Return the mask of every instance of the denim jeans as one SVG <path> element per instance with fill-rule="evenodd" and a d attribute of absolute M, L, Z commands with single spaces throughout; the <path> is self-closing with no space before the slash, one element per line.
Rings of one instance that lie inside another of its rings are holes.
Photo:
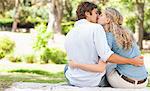
<path fill-rule="evenodd" d="M 66 66 L 64 68 L 64 74 L 66 79 L 68 83 L 68 85 L 72 86 L 76 86 L 71 84 L 70 83 L 65 74 L 68 69 L 68 64 L 66 64 Z"/>
<path fill-rule="evenodd" d="M 111 87 L 107 80 L 106 75 L 104 75 L 101 80 L 98 86 L 101 87 Z M 66 79 L 68 83 L 68 85 L 75 86 L 75 85 L 70 84 L 70 83 L 65 74 L 68 69 L 68 65 L 67 64 L 64 68 L 64 74 Z"/>
<path fill-rule="evenodd" d="M 66 66 L 64 68 L 64 76 L 65 74 L 68 69 L 68 65 L 66 63 Z"/>
<path fill-rule="evenodd" d="M 111 87 L 111 86 L 108 81 L 106 75 L 106 73 L 102 78 L 98 86 L 101 87 Z"/>

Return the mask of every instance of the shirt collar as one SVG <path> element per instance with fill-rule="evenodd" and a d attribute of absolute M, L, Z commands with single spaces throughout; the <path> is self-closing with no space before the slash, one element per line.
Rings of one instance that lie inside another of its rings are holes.
<path fill-rule="evenodd" d="M 88 20 L 84 19 L 79 19 L 81 20 L 76 21 L 74 26 L 77 27 L 83 24 L 90 23 Z"/>

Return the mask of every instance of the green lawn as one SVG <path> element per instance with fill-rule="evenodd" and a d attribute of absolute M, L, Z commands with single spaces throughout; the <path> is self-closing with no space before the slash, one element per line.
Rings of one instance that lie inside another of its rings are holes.
<path fill-rule="evenodd" d="M 5 62 L 4 60 L 0 60 L 1 61 L 0 64 L 0 91 L 4 91 L 2 89 L 9 87 L 12 83 L 17 82 L 30 82 L 47 83 L 55 83 L 66 82 L 66 80 L 62 71 L 63 71 L 64 65 L 47 64 L 33 64 L 17 63 Z M 149 63 L 149 58 L 150 54 L 146 54 L 144 55 L 148 55 L 144 57 L 147 59 L 147 60 L 145 64 L 147 65 L 149 74 L 150 74 L 150 69 L 148 65 Z M 150 80 L 148 86 L 149 88 L 150 86 Z"/>
<path fill-rule="evenodd" d="M 0 75 L 0 91 L 1 91 L 1 89 L 7 88 L 14 82 L 31 82 L 46 83 L 56 83 L 65 82 L 65 80 L 63 72 L 53 73 L 48 72 L 46 71 L 40 70 L 36 70 L 22 69 L 19 69 L 15 70 L 10 70 L 6 72 L 5 70 L 5 72 L 1 72 Z"/>
<path fill-rule="evenodd" d="M 0 60 L 0 91 L 4 91 L 2 89 L 9 87 L 12 83 L 17 82 L 29 82 L 46 83 L 57 83 L 64 82 L 66 81 L 64 76 L 63 71 L 64 65 L 47 64 L 33 64 L 17 63 L 5 62 L 4 60 Z"/>

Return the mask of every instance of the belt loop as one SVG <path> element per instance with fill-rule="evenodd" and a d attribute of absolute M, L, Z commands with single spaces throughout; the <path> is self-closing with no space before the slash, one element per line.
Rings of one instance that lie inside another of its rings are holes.
<path fill-rule="evenodd" d="M 135 80 L 135 84 L 136 86 L 138 82 L 139 81 Z"/>

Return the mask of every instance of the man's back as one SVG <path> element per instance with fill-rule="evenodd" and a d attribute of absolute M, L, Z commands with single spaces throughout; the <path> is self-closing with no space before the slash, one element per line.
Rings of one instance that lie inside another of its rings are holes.
<path fill-rule="evenodd" d="M 69 60 L 74 60 L 78 62 L 78 63 L 89 64 L 97 64 L 98 62 L 99 51 L 96 47 L 95 42 L 95 38 L 99 39 L 104 36 L 105 37 L 103 34 L 103 29 L 100 25 L 88 22 L 87 20 L 83 19 L 81 20 L 80 20 L 75 23 L 75 27 L 67 34 L 66 38 L 65 47 L 67 54 Z M 66 76 L 69 81 L 72 85 L 81 86 L 96 86 L 98 85 L 100 81 L 102 76 L 103 76 L 105 72 L 101 73 L 97 73 L 84 71 L 80 69 L 73 69 L 69 67 L 68 66 L 68 70 L 66 72 Z M 95 33 L 99 33 L 99 37 L 94 37 L 98 35 Z M 99 45 L 98 45 L 99 47 L 101 46 Z M 106 49 L 107 51 L 107 46 Z M 101 35 L 102 33 L 102 37 Z"/>

